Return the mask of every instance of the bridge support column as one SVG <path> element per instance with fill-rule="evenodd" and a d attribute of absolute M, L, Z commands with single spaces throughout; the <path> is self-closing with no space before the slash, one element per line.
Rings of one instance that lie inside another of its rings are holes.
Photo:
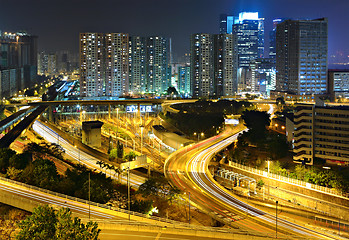
<path fill-rule="evenodd" d="M 109 103 L 108 108 L 108 118 L 110 121 L 111 117 L 111 106 Z"/>
<path fill-rule="evenodd" d="M 137 103 L 137 117 L 141 122 L 141 116 L 140 103 Z"/>
<path fill-rule="evenodd" d="M 53 112 L 52 105 L 49 105 L 48 110 L 48 118 L 49 122 L 52 122 L 53 124 Z"/>

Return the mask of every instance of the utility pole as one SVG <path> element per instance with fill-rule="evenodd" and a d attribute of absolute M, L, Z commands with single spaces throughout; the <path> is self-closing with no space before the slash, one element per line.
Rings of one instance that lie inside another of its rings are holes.
<path fill-rule="evenodd" d="M 90 219 L 90 171 L 89 173 L 89 221 Z"/>
<path fill-rule="evenodd" d="M 189 217 L 189 225 L 190 223 L 191 218 L 190 215 L 190 207 L 191 209 L 190 202 L 190 191 L 188 191 L 189 195 L 189 215 L 188 213 Z"/>
<path fill-rule="evenodd" d="M 130 167 L 128 167 L 128 171 L 127 175 L 128 173 L 127 179 L 128 177 L 127 181 L 128 189 L 128 204 L 129 218 L 129 222 L 130 220 Z"/>
<path fill-rule="evenodd" d="M 276 201 L 276 239 L 277 237 L 277 231 L 278 217 L 278 210 L 277 212 L 278 201 Z"/>

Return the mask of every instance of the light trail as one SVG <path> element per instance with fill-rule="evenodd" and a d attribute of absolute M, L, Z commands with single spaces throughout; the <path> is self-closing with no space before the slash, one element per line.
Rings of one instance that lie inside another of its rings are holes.
<path fill-rule="evenodd" d="M 200 146 L 195 145 L 183 148 L 170 156 L 165 163 L 165 173 L 172 181 L 176 186 L 185 191 L 190 191 L 193 202 L 203 209 L 209 209 L 216 212 L 221 216 L 233 220 L 231 213 L 237 214 L 243 216 L 243 220 L 233 223 L 248 229 L 262 233 L 268 232 L 270 237 L 275 230 L 276 217 L 251 206 L 236 198 L 232 194 L 217 183 L 209 172 L 208 165 L 213 155 L 223 149 L 237 139 L 238 133 L 229 137 L 224 133 L 197 144 Z M 292 233 L 292 237 L 299 239 L 337 239 L 341 237 L 337 236 L 333 236 L 329 234 L 323 234 L 299 225 L 292 223 L 278 217 L 278 224 L 279 234 L 286 237 Z M 272 106 L 268 112 L 273 112 Z"/>
<path fill-rule="evenodd" d="M 110 173 L 110 171 L 103 172 L 97 164 L 98 159 L 91 155 L 85 152 L 78 149 L 68 142 L 57 133 L 39 121 L 36 120 L 33 124 L 32 129 L 38 134 L 43 137 L 46 141 L 60 145 L 65 151 L 65 153 L 80 163 L 85 165 L 92 170 L 96 169 L 106 174 L 106 176 L 110 177 L 114 179 L 118 179 L 115 175 Z M 146 179 L 130 172 L 130 184 L 134 187 L 138 188 Z M 127 177 L 121 177 L 120 180 L 123 183 L 127 183 Z"/>

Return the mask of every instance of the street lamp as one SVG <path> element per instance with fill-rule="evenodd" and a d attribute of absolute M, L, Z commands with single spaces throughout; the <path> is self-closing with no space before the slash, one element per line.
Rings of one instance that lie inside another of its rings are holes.
<path fill-rule="evenodd" d="M 143 130 L 144 128 L 141 124 L 140 128 L 141 132 L 141 154 L 142 156 L 143 144 Z"/>
<path fill-rule="evenodd" d="M 278 202 L 279 201 L 276 201 L 276 239 L 277 237 L 277 230 L 278 218 L 277 220 L 278 214 L 277 210 Z"/>
<path fill-rule="evenodd" d="M 190 202 L 190 191 L 189 190 L 185 192 L 185 195 L 188 191 L 188 198 L 189 196 L 188 203 L 189 208 L 188 219 L 188 223 L 190 224 L 191 217 L 190 216 L 190 211 L 191 207 Z"/>

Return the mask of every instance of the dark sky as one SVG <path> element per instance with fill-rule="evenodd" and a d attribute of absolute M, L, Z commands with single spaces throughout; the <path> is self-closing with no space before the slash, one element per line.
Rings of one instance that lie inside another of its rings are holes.
<path fill-rule="evenodd" d="M 329 21 L 329 54 L 333 54 L 339 51 L 349 54 L 349 26 L 349 0 L 343 0 L 122 0 L 0 0 L 0 29 L 4 31 L 11 31 L 24 30 L 39 36 L 39 49 L 50 51 L 67 49 L 78 52 L 78 36 L 79 32 L 93 31 L 98 32 L 124 32 L 133 35 L 160 35 L 172 38 L 174 52 L 178 57 L 189 50 L 189 35 L 197 32 L 218 33 L 219 28 L 218 21 L 220 12 L 236 15 L 241 11 L 259 11 L 261 17 L 265 17 L 266 39 L 271 28 L 272 18 L 284 17 L 297 19 L 327 17 Z"/>

